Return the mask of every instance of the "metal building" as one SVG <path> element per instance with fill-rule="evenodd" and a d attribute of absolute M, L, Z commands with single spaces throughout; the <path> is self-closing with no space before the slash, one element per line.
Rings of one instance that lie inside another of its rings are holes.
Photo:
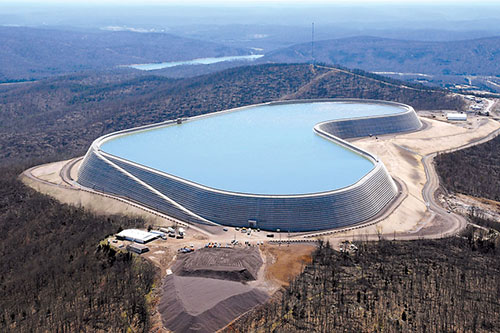
<path fill-rule="evenodd" d="M 137 229 L 125 229 L 116 235 L 116 238 L 120 240 L 126 240 L 142 244 L 144 244 L 160 237 L 161 235 Z"/>
<path fill-rule="evenodd" d="M 467 121 L 467 114 L 463 113 L 457 113 L 453 112 L 455 113 L 447 113 L 447 120 L 450 121 Z"/>
<path fill-rule="evenodd" d="M 131 244 L 126 246 L 127 251 L 132 252 L 139 254 L 141 254 L 149 251 L 149 249 L 147 246 L 140 244 Z"/>

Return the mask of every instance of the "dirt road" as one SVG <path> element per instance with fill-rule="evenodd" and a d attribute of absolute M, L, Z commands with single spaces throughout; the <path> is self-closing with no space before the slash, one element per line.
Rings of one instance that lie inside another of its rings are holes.
<path fill-rule="evenodd" d="M 397 231 L 388 231 L 385 235 L 397 239 L 437 238 L 455 234 L 466 226 L 466 220 L 462 217 L 447 210 L 439 205 L 435 198 L 435 193 L 439 186 L 439 180 L 433 165 L 433 159 L 437 153 L 433 145 L 429 145 L 430 140 L 441 140 L 450 141 L 447 133 L 442 130 L 440 126 L 456 127 L 439 122 L 434 124 L 433 132 L 425 129 L 419 133 L 407 134 L 391 137 L 387 139 L 381 138 L 371 142 L 371 148 L 381 147 L 385 139 L 386 148 L 397 147 L 406 154 L 413 155 L 413 164 L 394 170 L 395 174 L 409 168 L 418 168 L 417 160 L 421 160 L 423 170 L 421 178 L 425 180 L 418 191 L 411 179 L 407 175 L 406 180 L 396 180 L 400 187 L 400 195 L 389 207 L 371 220 L 362 225 L 336 230 L 313 233 L 291 233 L 284 236 L 284 241 L 312 240 L 318 237 L 327 237 L 333 240 L 345 239 L 346 235 L 356 232 L 369 239 L 377 239 L 382 234 L 376 228 L 379 222 L 390 217 L 395 209 L 403 210 L 408 208 L 399 207 L 404 200 L 426 205 L 420 211 L 427 209 L 428 213 L 421 219 L 417 226 L 413 225 Z M 230 228 L 230 232 L 224 232 L 222 226 L 206 226 L 188 224 L 155 211 L 129 199 L 103 193 L 81 187 L 72 177 L 72 171 L 81 159 L 81 157 L 66 162 L 59 171 L 59 181 L 53 182 L 37 176 L 44 171 L 33 172 L 37 167 L 26 170 L 23 175 L 34 181 L 66 191 L 83 191 L 102 197 L 115 200 L 171 222 L 186 226 L 193 230 L 205 236 L 208 241 L 229 242 L 237 237 L 246 241 L 273 241 L 267 237 L 268 232 L 254 233 L 250 236 L 238 234 Z M 495 131 L 491 132 L 492 125 L 490 120 L 487 131 L 478 129 L 485 120 L 471 122 L 476 127 L 468 129 L 460 128 L 451 133 L 454 141 L 467 143 L 459 147 L 446 150 L 446 152 L 464 148 L 487 141 L 499 134 L 498 124 Z M 384 164 L 388 165 L 405 157 L 395 149 L 389 156 L 389 160 Z M 467 129 L 466 135 L 460 134 Z M 49 167 L 51 173 L 55 167 Z M 406 202 L 406 207 L 413 205 Z M 407 188 L 411 183 L 412 189 Z M 397 218 L 402 221 L 403 216 Z M 416 198 L 417 193 L 421 198 Z M 437 227 L 435 222 L 440 222 Z M 443 147 L 453 146 L 452 144 Z"/>
<path fill-rule="evenodd" d="M 428 209 L 434 214 L 439 215 L 448 222 L 449 229 L 443 232 L 443 236 L 453 235 L 464 228 L 467 224 L 467 220 L 462 216 L 445 209 L 439 205 L 435 198 L 435 193 L 439 186 L 439 178 L 435 169 L 433 161 L 438 152 L 424 156 L 422 160 L 424 165 L 427 178 L 427 182 L 425 185 L 422 193 Z M 446 151 L 448 153 L 477 145 L 488 141 L 494 138 L 500 134 L 500 130 L 496 130 L 485 137 L 456 148 Z"/>

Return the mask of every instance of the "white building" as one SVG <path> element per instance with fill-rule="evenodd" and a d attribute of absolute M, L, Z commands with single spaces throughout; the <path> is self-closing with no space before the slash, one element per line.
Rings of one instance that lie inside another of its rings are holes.
<path fill-rule="evenodd" d="M 160 235 L 141 230 L 135 229 L 125 229 L 116 235 L 116 239 L 126 240 L 134 242 L 143 244 L 153 240 L 160 237 Z"/>
<path fill-rule="evenodd" d="M 447 120 L 450 121 L 466 121 L 467 119 L 467 115 L 464 113 L 447 113 Z"/>

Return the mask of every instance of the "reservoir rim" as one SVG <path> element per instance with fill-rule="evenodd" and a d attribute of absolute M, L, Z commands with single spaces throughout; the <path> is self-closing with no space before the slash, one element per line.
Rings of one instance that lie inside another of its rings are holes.
<path fill-rule="evenodd" d="M 122 130 L 107 134 L 96 139 L 92 144 L 92 150 L 108 163 L 121 170 L 121 168 L 105 157 L 112 158 L 144 170 L 211 192 L 236 196 L 262 198 L 293 198 L 316 197 L 328 196 L 346 191 L 361 186 L 375 173 L 384 166 L 377 156 L 362 149 L 340 138 L 320 129 L 320 125 L 327 123 L 365 119 L 382 118 L 400 115 L 415 111 L 411 106 L 396 102 L 379 100 L 342 98 L 335 98 L 333 99 L 308 99 L 277 101 L 273 101 L 250 105 L 219 111 L 209 113 L 187 118 L 181 118 L 182 123 L 198 120 L 208 117 L 219 116 L 227 113 L 248 110 L 256 107 L 277 105 L 318 103 L 327 102 L 336 103 L 369 104 L 373 104 L 393 106 L 401 108 L 403 112 L 389 113 L 391 114 L 337 119 L 324 121 L 320 122 L 313 127 L 313 131 L 320 136 L 351 151 L 359 156 L 364 158 L 373 163 L 374 167 L 356 182 L 346 186 L 326 191 L 298 194 L 258 194 L 224 190 L 211 187 L 144 165 L 104 151 L 100 146 L 107 142 L 122 136 L 139 133 L 155 129 L 177 125 L 177 119 L 173 119 L 158 123 L 150 124 Z"/>

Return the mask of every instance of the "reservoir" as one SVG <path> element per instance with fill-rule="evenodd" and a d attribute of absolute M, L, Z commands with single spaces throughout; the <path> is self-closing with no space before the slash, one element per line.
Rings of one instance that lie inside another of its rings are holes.
<path fill-rule="evenodd" d="M 374 168 L 374 163 L 355 152 L 318 135 L 313 129 L 316 124 L 330 120 L 394 114 L 407 111 L 404 107 L 386 104 L 347 102 L 303 102 L 290 104 L 259 105 L 192 118 L 180 124 L 172 124 L 113 136 L 103 141 L 100 147 L 102 151 L 165 173 L 214 189 L 248 194 L 283 195 L 309 194 L 334 190 L 354 184 Z"/>
<path fill-rule="evenodd" d="M 127 67 L 145 71 L 157 70 L 160 69 L 167 68 L 184 65 L 205 65 L 229 61 L 252 61 L 259 58 L 263 57 L 263 55 L 246 55 L 242 56 L 228 56 L 222 57 L 204 58 L 200 58 L 191 60 L 179 61 L 165 62 L 159 63 L 139 64 L 127 65 L 123 67 Z"/>

